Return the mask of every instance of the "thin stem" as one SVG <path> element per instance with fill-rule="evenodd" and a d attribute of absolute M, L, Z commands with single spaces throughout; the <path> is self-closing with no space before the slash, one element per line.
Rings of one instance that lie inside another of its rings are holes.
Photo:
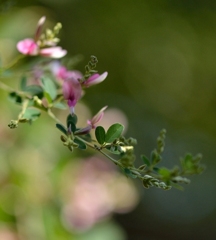
<path fill-rule="evenodd" d="M 49 107 L 47 110 L 48 115 L 58 123 L 62 124 L 61 123 L 61 122 L 53 113 Z"/>
<path fill-rule="evenodd" d="M 7 92 L 14 92 L 15 90 L 7 85 L 0 81 L 0 87 L 1 89 L 6 91 Z"/>
<path fill-rule="evenodd" d="M 107 154 L 105 152 L 95 145 L 92 144 L 77 136 L 75 137 L 84 143 L 91 148 L 98 151 L 109 159 L 117 165 L 121 166 L 119 162 Z"/>
<path fill-rule="evenodd" d="M 21 118 L 22 120 L 22 117 L 25 113 L 26 109 L 28 106 L 29 100 L 27 100 L 29 99 L 25 100 L 22 106 L 22 110 L 18 116 L 18 122 Z"/>
<path fill-rule="evenodd" d="M 20 55 L 22 54 L 19 55 L 10 63 L 5 67 L 2 68 L 5 70 L 12 68 L 16 63 L 19 63 L 17 62 L 26 56 L 24 55 Z"/>

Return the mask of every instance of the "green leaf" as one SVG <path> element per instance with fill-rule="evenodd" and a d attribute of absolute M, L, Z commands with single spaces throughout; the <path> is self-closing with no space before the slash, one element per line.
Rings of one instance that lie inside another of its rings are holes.
<path fill-rule="evenodd" d="M 171 177 L 171 173 L 169 169 L 165 168 L 161 168 L 159 169 L 159 173 L 162 177 L 162 180 L 167 181 L 169 181 Z"/>
<path fill-rule="evenodd" d="M 148 158 L 144 155 L 141 155 L 141 158 L 144 163 L 145 164 L 149 167 L 150 166 L 150 162 Z"/>
<path fill-rule="evenodd" d="M 16 92 L 12 92 L 10 93 L 9 94 L 9 99 L 13 102 L 19 104 L 21 104 L 23 100 L 22 101 L 22 97 L 20 97 Z"/>
<path fill-rule="evenodd" d="M 161 161 L 162 159 L 160 155 L 157 151 L 156 149 L 152 151 L 151 154 L 151 161 L 153 165 L 155 165 Z"/>
<path fill-rule="evenodd" d="M 105 141 L 106 134 L 105 129 L 101 126 L 97 126 L 99 127 L 96 127 L 95 131 L 95 135 L 97 140 L 99 144 L 103 144 Z"/>
<path fill-rule="evenodd" d="M 105 142 L 110 143 L 114 141 L 116 139 L 120 137 L 124 129 L 124 126 L 118 123 L 111 125 L 107 131 L 105 139 Z"/>
<path fill-rule="evenodd" d="M 22 117 L 23 119 L 32 120 L 30 121 L 35 121 L 41 114 L 40 110 L 33 108 L 27 108 L 25 112 Z"/>
<path fill-rule="evenodd" d="M 80 140 L 76 138 L 74 140 L 75 144 L 76 142 L 79 146 L 77 147 L 83 150 L 85 150 L 87 148 L 85 143 Z"/>
<path fill-rule="evenodd" d="M 74 113 L 73 115 L 69 114 L 67 117 L 67 127 L 69 127 L 69 125 L 72 121 L 73 122 L 75 126 L 77 124 L 77 120 L 78 120 L 76 115 Z"/>
<path fill-rule="evenodd" d="M 50 102 L 50 99 L 53 100 L 56 98 L 57 94 L 57 89 L 55 83 L 49 78 L 42 78 L 41 80 L 42 84 L 42 88 L 43 88 L 45 93 L 46 93 L 45 95 L 48 101 Z"/>
<path fill-rule="evenodd" d="M 70 127 L 71 127 L 71 131 L 74 132 L 75 132 L 77 128 L 76 129 L 77 117 L 74 113 L 73 115 L 69 114 L 67 118 L 67 122 L 66 120 L 67 124 L 68 129 Z"/>
<path fill-rule="evenodd" d="M 62 109 L 63 110 L 67 109 L 67 105 L 65 103 L 61 102 L 55 102 L 53 105 L 54 108 Z"/>
<path fill-rule="evenodd" d="M 23 91 L 25 91 L 26 86 L 27 82 L 27 77 L 25 76 L 24 75 L 21 79 L 20 85 L 20 89 Z"/>
<path fill-rule="evenodd" d="M 67 135 L 67 129 L 61 124 L 57 123 L 56 126 L 60 131 L 66 135 Z"/>
<path fill-rule="evenodd" d="M 133 174 L 130 170 L 131 169 L 125 168 L 124 169 L 124 173 L 128 176 L 135 179 L 136 177 L 137 179 L 137 175 Z"/>
<path fill-rule="evenodd" d="M 41 99 L 43 96 L 43 90 L 41 86 L 37 85 L 29 85 L 28 87 L 27 85 L 23 91 L 28 92 L 33 96 L 37 96 Z"/>

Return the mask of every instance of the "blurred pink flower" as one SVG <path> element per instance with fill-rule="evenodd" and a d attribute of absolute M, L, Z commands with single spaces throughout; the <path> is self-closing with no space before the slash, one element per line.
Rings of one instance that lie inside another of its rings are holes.
<path fill-rule="evenodd" d="M 55 47 L 56 43 L 54 42 L 51 44 L 46 45 L 48 46 L 52 45 L 52 47 L 46 48 L 41 48 L 39 38 L 41 34 L 42 28 L 46 18 L 44 16 L 38 21 L 37 30 L 36 28 L 34 39 L 30 38 L 27 38 L 18 42 L 17 45 L 17 50 L 21 53 L 25 55 L 36 56 L 36 55 L 40 55 L 45 57 L 56 58 L 60 58 L 64 57 L 67 53 L 68 52 L 60 47 Z"/>
<path fill-rule="evenodd" d="M 17 44 L 17 48 L 19 52 L 25 55 L 38 55 L 39 51 L 39 47 L 38 46 L 33 39 L 28 38 L 18 42 Z"/>
<path fill-rule="evenodd" d="M 100 75 L 100 74 L 97 73 L 92 75 L 93 76 L 91 76 L 86 80 L 81 84 L 86 87 L 91 87 L 89 86 L 95 85 L 105 80 L 108 74 L 108 72 L 104 72 L 104 73 Z"/>
<path fill-rule="evenodd" d="M 65 188 L 66 196 L 66 201 L 62 213 L 62 219 L 65 226 L 73 231 L 85 231 L 91 228 L 99 221 L 109 216 L 113 212 L 119 212 L 124 213 L 132 210 L 138 202 L 138 193 L 132 182 L 124 176 L 117 172 L 115 166 L 111 163 L 105 160 L 93 157 L 83 161 L 79 161 L 80 166 L 76 169 L 77 173 L 72 173 L 74 182 L 73 188 L 69 185 Z M 71 177 L 71 172 L 68 172 L 68 176 Z M 70 182 L 68 178 L 66 177 L 65 181 Z M 62 184 L 66 187 L 65 183 Z M 72 166 L 72 167 L 74 171 L 74 166 Z M 74 176 L 77 176 L 75 180 Z"/>
<path fill-rule="evenodd" d="M 83 77 L 82 73 L 76 70 L 67 70 L 67 68 L 66 67 L 61 65 L 59 61 L 53 61 L 50 65 L 50 67 L 51 71 L 56 78 L 60 80 L 67 80 L 68 78 L 72 78 L 77 79 L 77 81 Z"/>

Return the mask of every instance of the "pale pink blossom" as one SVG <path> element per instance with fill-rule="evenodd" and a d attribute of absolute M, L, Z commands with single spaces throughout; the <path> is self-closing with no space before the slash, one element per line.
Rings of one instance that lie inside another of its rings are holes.
<path fill-rule="evenodd" d="M 86 80 L 82 83 L 84 85 L 82 86 L 89 87 L 93 85 L 95 85 L 99 83 L 100 83 L 105 80 L 108 74 L 108 72 L 104 72 L 104 73 L 100 75 L 100 74 L 97 73 L 92 75 L 93 76 L 91 76 Z"/>
<path fill-rule="evenodd" d="M 62 211 L 62 219 L 64 226 L 73 231 L 85 231 L 91 228 L 98 222 L 104 219 L 113 212 L 125 213 L 132 210 L 138 202 L 139 196 L 137 191 L 132 182 L 124 176 L 117 172 L 114 165 L 112 163 L 96 157 L 92 157 L 83 161 L 79 160 L 79 166 L 73 165 L 71 170 L 64 174 L 63 190 L 65 193 L 65 201 Z M 73 183 L 69 185 L 70 180 L 73 175 Z"/>
<path fill-rule="evenodd" d="M 60 58 L 64 57 L 67 53 L 68 52 L 60 47 L 50 47 L 48 48 L 44 48 L 40 49 L 39 53 L 41 56 L 53 58 Z"/>

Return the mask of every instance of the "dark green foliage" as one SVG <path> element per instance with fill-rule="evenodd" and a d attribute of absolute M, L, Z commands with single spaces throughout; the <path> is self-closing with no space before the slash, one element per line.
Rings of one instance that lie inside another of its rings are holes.
<path fill-rule="evenodd" d="M 101 126 L 97 126 L 99 127 L 96 127 L 95 131 L 95 135 L 98 142 L 98 143 L 102 145 L 105 141 L 106 134 L 105 129 Z"/>
<path fill-rule="evenodd" d="M 74 141 L 77 145 L 78 143 L 78 148 L 84 150 L 87 148 L 86 144 L 79 139 L 75 138 Z"/>
<path fill-rule="evenodd" d="M 116 139 L 120 137 L 124 129 L 124 126 L 118 123 L 111 125 L 107 131 L 105 139 L 106 144 L 107 143 L 111 143 Z"/>
<path fill-rule="evenodd" d="M 60 131 L 66 135 L 67 135 L 67 129 L 61 124 L 57 123 L 56 126 Z"/>
<path fill-rule="evenodd" d="M 77 116 L 74 114 L 73 115 L 69 114 L 67 118 L 67 128 L 69 129 L 70 128 L 73 133 L 76 131 Z"/>
<path fill-rule="evenodd" d="M 11 92 L 10 94 L 9 92 L 9 99 L 15 103 L 17 104 L 21 104 L 23 101 L 22 97 L 15 92 Z"/>

